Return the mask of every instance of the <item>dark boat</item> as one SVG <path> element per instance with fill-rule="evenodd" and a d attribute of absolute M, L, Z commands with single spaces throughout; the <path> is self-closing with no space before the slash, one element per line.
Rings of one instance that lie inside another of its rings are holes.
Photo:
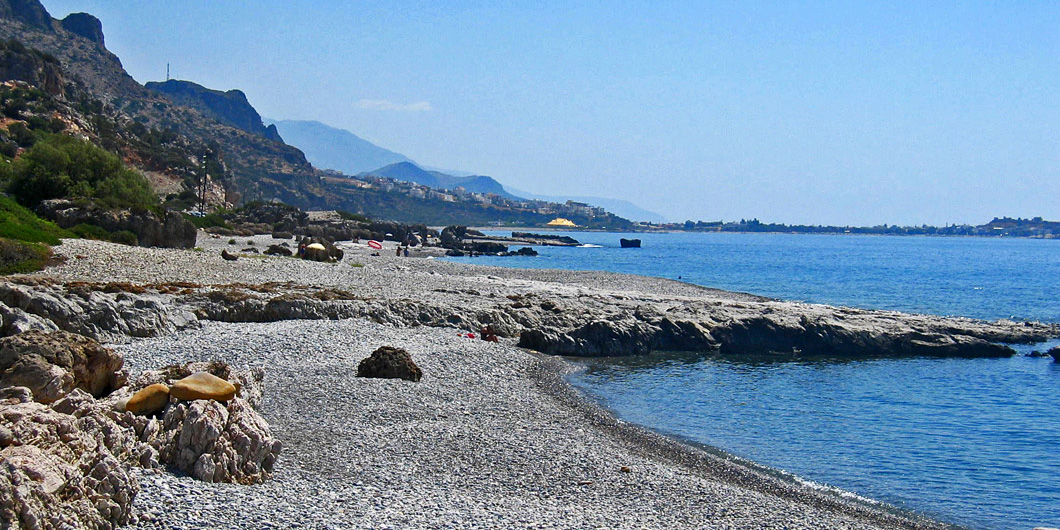
<path fill-rule="evenodd" d="M 641 248 L 641 239 L 629 239 L 621 238 L 620 241 L 621 248 Z"/>

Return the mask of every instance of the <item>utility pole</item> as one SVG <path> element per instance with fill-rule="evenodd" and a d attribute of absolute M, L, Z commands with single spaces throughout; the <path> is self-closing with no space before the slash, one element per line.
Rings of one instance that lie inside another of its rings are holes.
<path fill-rule="evenodd" d="M 166 81 L 168 82 L 170 79 L 170 63 L 167 62 L 167 66 Z"/>
<path fill-rule="evenodd" d="M 207 171 L 207 159 L 209 152 L 208 148 L 204 153 L 202 160 L 202 168 L 199 195 L 200 202 L 199 207 L 200 216 L 205 215 L 207 180 L 208 176 Z"/>

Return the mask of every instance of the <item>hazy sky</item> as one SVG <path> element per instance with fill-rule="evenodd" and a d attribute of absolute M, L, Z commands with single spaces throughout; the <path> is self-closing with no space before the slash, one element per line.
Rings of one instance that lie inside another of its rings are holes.
<path fill-rule="evenodd" d="M 54 17 L 82 10 L 102 19 L 107 44 L 137 81 L 164 80 L 168 61 L 173 76 L 217 89 L 240 88 L 264 117 L 317 120 L 344 129 L 431 166 L 491 175 L 507 185 L 542 194 L 593 195 L 629 200 L 672 219 L 733 220 L 756 217 L 763 221 L 839 225 L 981 223 L 1001 215 L 1060 217 L 1060 2 L 824 2 L 523 2 L 376 2 L 263 0 L 243 1 L 43 0 Z"/>

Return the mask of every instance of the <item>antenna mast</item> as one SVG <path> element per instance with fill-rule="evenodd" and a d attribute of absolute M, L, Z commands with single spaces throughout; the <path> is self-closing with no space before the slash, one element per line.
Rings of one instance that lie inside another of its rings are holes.
<path fill-rule="evenodd" d="M 166 81 L 168 82 L 170 79 L 170 63 L 167 62 L 167 66 Z"/>

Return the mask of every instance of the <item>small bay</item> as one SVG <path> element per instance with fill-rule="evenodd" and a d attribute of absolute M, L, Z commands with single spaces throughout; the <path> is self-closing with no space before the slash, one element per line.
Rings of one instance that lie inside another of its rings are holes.
<path fill-rule="evenodd" d="M 715 358 L 704 352 L 659 353 L 644 357 L 576 360 L 587 368 L 571 378 L 572 383 L 627 420 L 668 434 L 719 448 L 819 484 L 825 484 L 973 528 L 1014 529 L 1060 525 L 1060 492 L 1054 485 L 1060 473 L 1060 365 L 1048 358 L 974 359 L 892 359 L 846 362 L 785 362 Z M 470 263 L 520 267 L 604 270 L 669 278 L 711 287 L 808 302 L 988 319 L 1006 318 L 1060 322 L 1060 241 L 1031 239 L 675 233 L 669 234 L 574 233 L 567 234 L 593 247 L 537 247 L 539 257 L 459 258 Z M 644 242 L 641 249 L 619 249 L 619 237 L 638 237 Z M 1059 344 L 1017 347 L 1021 354 Z"/>

